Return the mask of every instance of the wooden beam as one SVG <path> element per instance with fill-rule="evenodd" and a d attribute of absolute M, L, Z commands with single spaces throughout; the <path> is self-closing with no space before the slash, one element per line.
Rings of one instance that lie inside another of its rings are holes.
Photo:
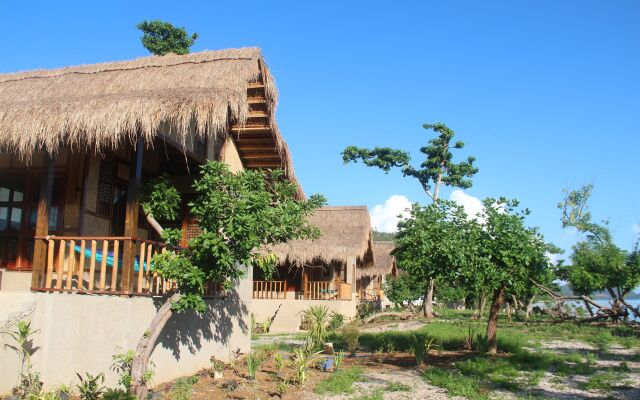
<path fill-rule="evenodd" d="M 238 151 L 245 152 L 257 151 L 258 152 L 277 152 L 277 147 L 276 149 L 275 143 L 271 143 L 267 144 L 252 144 L 240 145 L 236 144 Z"/>
<path fill-rule="evenodd" d="M 130 166 L 130 179 L 127 194 L 126 214 L 124 236 L 131 237 L 137 237 L 138 220 L 140 203 L 139 196 L 141 181 L 144 147 L 144 138 L 141 134 L 137 140 L 135 153 Z M 123 244 L 122 283 L 121 290 L 128 293 L 133 291 L 134 275 L 134 266 L 136 249 L 134 240 L 125 240 Z"/>
<path fill-rule="evenodd" d="M 41 178 L 39 199 L 38 206 L 35 233 L 36 236 L 47 236 L 49 224 L 49 212 L 51 204 L 55 165 L 55 159 L 47 153 L 45 156 L 45 166 L 44 173 Z M 31 287 L 41 287 L 47 254 L 47 244 L 42 240 L 35 240 L 32 272 L 32 278 Z"/>
<path fill-rule="evenodd" d="M 266 98 L 262 97 L 248 97 L 248 104 L 252 105 L 255 104 L 266 104 Z"/>
<path fill-rule="evenodd" d="M 282 164 L 278 161 L 279 162 L 268 161 L 264 161 L 248 160 L 245 164 L 246 169 L 247 168 L 263 168 L 278 169 L 282 168 Z"/>
<path fill-rule="evenodd" d="M 249 83 L 247 87 L 249 89 L 264 89 L 265 87 L 265 85 L 261 82 L 251 82 L 253 83 Z"/>
<path fill-rule="evenodd" d="M 250 111 L 249 114 L 248 118 L 268 118 L 270 117 L 267 111 L 261 111 L 255 110 L 257 111 Z"/>
<path fill-rule="evenodd" d="M 243 126 L 233 126 L 231 127 L 231 131 L 235 133 L 256 132 L 269 132 L 271 131 L 271 127 L 267 125 L 247 125 Z"/>
<path fill-rule="evenodd" d="M 260 160 L 270 159 L 275 161 L 280 162 L 280 157 L 278 153 L 270 152 L 251 152 L 239 151 L 241 158 L 249 160 L 254 159 L 262 159 Z"/>

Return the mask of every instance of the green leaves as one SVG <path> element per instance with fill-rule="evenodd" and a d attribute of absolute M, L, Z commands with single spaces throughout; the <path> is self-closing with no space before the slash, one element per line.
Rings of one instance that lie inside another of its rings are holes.
<path fill-rule="evenodd" d="M 163 175 L 152 180 L 143 187 L 141 203 L 143 210 L 146 215 L 151 215 L 157 219 L 162 220 L 172 221 L 176 219 L 180 208 L 181 198 L 180 194 L 175 187 L 171 186 L 166 175 Z"/>
<path fill-rule="evenodd" d="M 588 206 L 588 202 L 593 190 L 593 185 L 586 185 L 575 191 L 564 190 L 565 199 L 557 207 L 562 210 L 561 222 L 563 227 L 574 227 L 581 233 L 586 234 L 586 238 L 572 246 L 571 266 L 560 266 L 557 272 L 559 277 L 568 281 L 573 291 L 579 294 L 586 295 L 599 291 L 606 290 L 615 298 L 621 298 L 640 283 L 640 264 L 638 260 L 638 245 L 630 252 L 620 249 L 614 242 L 606 221 L 601 224 L 592 222 Z"/>
<path fill-rule="evenodd" d="M 189 204 L 191 214 L 198 222 L 201 233 L 188 243 L 188 249 L 178 252 L 170 251 L 154 256 L 154 268 L 161 276 L 177 281 L 182 298 L 172 306 L 174 310 L 194 309 L 203 312 L 206 305 L 203 298 L 206 286 L 210 282 L 221 287 L 229 287 L 244 274 L 241 265 L 255 266 L 268 272 L 272 271 L 277 261 L 276 257 L 267 251 L 268 246 L 290 240 L 316 238 L 320 235 L 318 229 L 308 223 L 308 216 L 325 203 L 324 196 L 314 195 L 306 200 L 297 199 L 297 186 L 287 179 L 282 171 L 263 172 L 246 170 L 235 174 L 222 162 L 209 162 L 202 166 L 200 177 L 192 184 L 197 196 Z M 163 238 L 174 245 L 180 241 L 179 231 L 166 229 Z M 150 198 L 163 198 L 157 190 L 168 190 L 164 185 L 155 185 Z"/>
<path fill-rule="evenodd" d="M 152 53 L 156 55 L 164 55 L 168 53 L 174 53 L 180 55 L 190 53 L 190 48 L 198 37 L 197 33 L 189 35 L 185 29 L 176 27 L 169 23 L 159 20 L 145 21 L 138 24 L 136 27 L 144 33 L 141 40 L 144 47 Z"/>
<path fill-rule="evenodd" d="M 385 147 L 376 147 L 372 150 L 370 150 L 353 146 L 349 146 L 342 152 L 343 162 L 346 164 L 350 162 L 357 162 L 357 160 L 361 160 L 365 165 L 370 166 L 377 167 L 387 172 L 394 167 L 407 167 L 410 161 L 410 157 L 408 153 L 403 151 Z"/>
<path fill-rule="evenodd" d="M 342 152 L 343 163 L 362 161 L 365 165 L 379 168 L 387 172 L 392 168 L 401 168 L 403 175 L 416 178 L 422 186 L 424 191 L 433 199 L 437 201 L 439 188 L 441 184 L 454 187 L 469 188 L 472 184 L 471 177 L 477 173 L 478 169 L 473 165 L 475 157 L 468 157 L 466 161 L 452 163 L 453 155 L 450 149 L 460 149 L 464 148 L 464 142 L 458 141 L 451 145 L 451 141 L 455 134 L 453 130 L 441 123 L 423 125 L 424 129 L 435 131 L 439 136 L 428 141 L 428 145 L 420 148 L 420 152 L 424 154 L 426 158 L 419 167 L 410 166 L 410 157 L 407 152 L 385 147 L 376 147 L 372 150 L 350 146 Z M 433 186 L 434 192 L 431 192 Z"/>

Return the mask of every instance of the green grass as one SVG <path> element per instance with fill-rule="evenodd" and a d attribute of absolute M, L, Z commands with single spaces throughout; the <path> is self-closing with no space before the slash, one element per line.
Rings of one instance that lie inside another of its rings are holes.
<path fill-rule="evenodd" d="M 383 400 L 384 398 L 383 394 L 383 390 L 379 389 L 372 391 L 371 393 L 360 396 L 354 398 L 354 400 Z"/>
<path fill-rule="evenodd" d="M 385 391 L 390 392 L 410 391 L 413 389 L 408 385 L 396 382 L 392 382 L 387 385 L 384 389 Z"/>
<path fill-rule="evenodd" d="M 477 378 L 465 376 L 456 371 L 451 370 L 447 370 L 431 367 L 424 372 L 424 377 L 433 385 L 447 389 L 449 394 L 455 396 L 462 396 L 470 400 L 485 400 L 489 399 L 488 390 L 482 386 Z"/>
<path fill-rule="evenodd" d="M 611 372 L 603 372 L 590 376 L 588 380 L 581 387 L 586 390 L 608 390 L 612 388 L 614 382 L 619 382 L 620 379 L 618 375 Z"/>
<path fill-rule="evenodd" d="M 318 383 L 314 390 L 319 394 L 342 394 L 344 393 L 349 394 L 353 393 L 353 383 L 363 380 L 363 369 L 359 367 L 354 367 L 349 369 L 343 369 L 333 372 L 330 376 Z"/>

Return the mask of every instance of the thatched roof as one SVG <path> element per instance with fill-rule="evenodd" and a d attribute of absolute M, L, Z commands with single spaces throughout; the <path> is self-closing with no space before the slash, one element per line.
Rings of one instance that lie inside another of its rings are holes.
<path fill-rule="evenodd" d="M 392 241 L 373 241 L 374 263 L 374 268 L 376 271 L 376 273 L 387 275 L 392 273 L 395 265 L 395 258 L 390 253 L 394 250 L 395 246 Z"/>
<path fill-rule="evenodd" d="M 321 207 L 310 217 L 309 222 L 319 228 L 321 232 L 320 238 L 313 240 L 301 240 L 291 241 L 271 248 L 279 258 L 282 263 L 289 263 L 297 266 L 312 265 L 319 262 L 326 263 L 336 262 L 345 263 L 349 257 L 356 257 L 359 268 L 369 266 L 373 261 L 370 217 L 366 206 Z"/>
<path fill-rule="evenodd" d="M 129 61 L 111 62 L 49 70 L 38 70 L 0 75 L 0 149 L 18 154 L 27 161 L 34 150 L 43 148 L 53 154 L 61 146 L 90 147 L 98 151 L 118 148 L 125 140 L 134 143 L 138 134 L 142 134 L 149 146 L 161 130 L 175 134 L 184 141 L 194 128 L 197 134 L 215 137 L 226 131 L 231 122 L 245 124 L 249 113 L 247 94 L 248 83 L 262 79 L 270 113 L 273 117 L 277 96 L 276 87 L 258 48 L 244 48 L 202 52 L 183 55 L 148 56 Z M 274 118 L 270 118 L 273 135 L 285 169 L 293 176 L 288 149 L 277 128 Z"/>

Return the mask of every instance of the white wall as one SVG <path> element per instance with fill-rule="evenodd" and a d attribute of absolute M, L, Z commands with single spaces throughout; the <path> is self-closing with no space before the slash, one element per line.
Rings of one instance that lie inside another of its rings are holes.
<path fill-rule="evenodd" d="M 69 384 L 77 380 L 75 372 L 105 373 L 108 385 L 116 385 L 117 378 L 110 368 L 113 354 L 123 350 L 134 349 L 139 338 L 147 328 L 157 309 L 157 299 L 145 297 L 124 297 L 70 294 L 66 293 L 34 293 L 22 290 L 16 291 L 0 289 L 0 327 L 4 326 L 7 321 L 20 314 L 32 322 L 32 327 L 39 331 L 34 337 L 34 343 L 38 348 L 33 358 L 35 369 L 40 372 L 46 387 L 54 387 L 63 383 Z M 209 311 L 203 316 L 190 312 L 172 316 L 164 330 L 151 358 L 155 365 L 155 376 L 153 384 L 163 383 L 180 376 L 191 375 L 210 365 L 209 359 L 213 354 L 219 359 L 228 360 L 233 350 L 239 348 L 246 353 L 250 348 L 250 304 L 244 300 L 249 293 L 250 285 L 242 280 L 237 291 L 225 300 L 208 300 Z M 6 334 L 0 337 L 0 394 L 9 392 L 16 383 L 19 372 L 18 356 L 3 345 L 12 341 Z"/>
<path fill-rule="evenodd" d="M 271 318 L 275 315 L 270 330 L 271 333 L 279 333 L 298 332 L 301 321 L 302 313 L 311 306 L 324 306 L 328 307 L 329 311 L 342 313 L 348 319 L 356 317 L 356 307 L 358 303 L 356 300 L 347 301 L 335 300 L 312 300 L 278 299 L 253 299 L 250 303 L 250 310 L 259 324 Z"/>

